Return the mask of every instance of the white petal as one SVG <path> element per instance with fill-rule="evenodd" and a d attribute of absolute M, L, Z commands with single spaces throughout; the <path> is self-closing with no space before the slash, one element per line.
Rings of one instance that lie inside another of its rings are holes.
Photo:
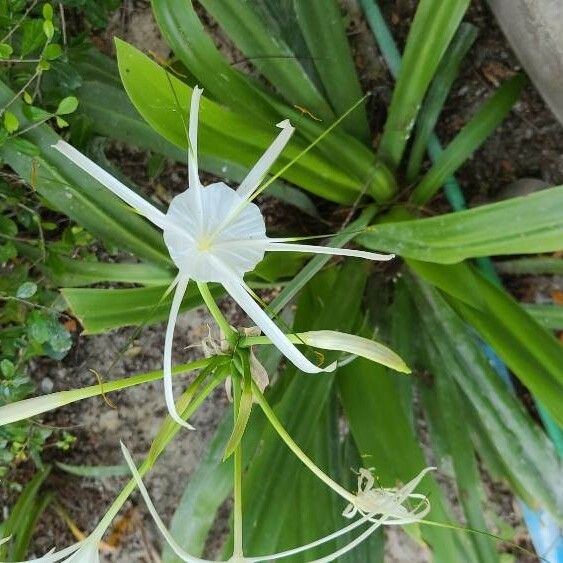
<path fill-rule="evenodd" d="M 386 366 L 403 373 L 410 373 L 411 371 L 405 363 L 395 352 L 383 345 L 373 340 L 342 332 L 326 330 L 319 331 L 310 331 L 296 335 L 307 344 L 313 347 L 329 350 L 339 351 L 348 353 L 366 358 L 372 361 Z"/>
<path fill-rule="evenodd" d="M 198 171 L 198 150 L 197 145 L 198 117 L 200 100 L 203 90 L 197 86 L 195 86 L 192 93 L 191 99 L 189 121 L 189 125 L 188 140 L 189 144 L 188 155 L 188 175 L 189 187 L 199 188 L 200 186 Z"/>
<path fill-rule="evenodd" d="M 78 553 L 86 544 L 91 543 L 87 539 L 56 552 L 52 551 L 45 555 L 39 558 L 27 560 L 21 563 L 54 563 L 62 560 L 70 556 L 72 556 L 65 561 L 72 561 L 73 554 L 77 555 Z"/>
<path fill-rule="evenodd" d="M 338 256 L 345 256 L 362 258 L 375 261 L 388 261 L 394 258 L 395 254 L 382 254 L 364 251 L 347 249 L 336 248 L 321 246 L 296 244 L 292 244 L 274 241 L 269 243 L 267 249 L 269 251 L 301 252 L 305 253 L 328 254 Z"/>
<path fill-rule="evenodd" d="M 339 530 L 312 542 L 292 549 L 270 555 L 257 557 L 249 557 L 245 559 L 249 563 L 258 563 L 262 561 L 268 561 L 286 557 L 309 550 L 324 544 L 352 531 L 363 524 L 369 521 L 368 517 L 361 517 L 361 518 Z"/>
<path fill-rule="evenodd" d="M 335 560 L 346 553 L 350 551 L 365 540 L 372 534 L 382 525 L 385 523 L 385 518 L 383 518 L 371 526 L 364 532 L 359 536 L 341 548 L 330 554 L 324 557 L 316 559 L 309 563 L 327 563 Z"/>
<path fill-rule="evenodd" d="M 59 140 L 56 144 L 52 146 L 80 168 L 91 176 L 149 220 L 154 224 L 160 228 L 164 228 L 165 222 L 165 214 L 118 180 L 98 165 L 92 161 L 66 142 Z"/>
<path fill-rule="evenodd" d="M 166 527 L 158 514 L 146 488 L 137 470 L 133 460 L 129 452 L 123 443 L 121 443 L 122 452 L 129 467 L 136 483 L 144 499 L 148 509 L 156 524 L 159 530 L 167 542 L 178 557 L 184 561 L 192 563 L 213 563 L 190 555 L 179 546 Z"/>
<path fill-rule="evenodd" d="M 181 303 L 185 293 L 189 280 L 188 276 L 179 276 L 178 282 L 171 307 L 165 337 L 163 376 L 163 380 L 166 404 L 168 409 L 169 414 L 175 422 L 184 427 L 193 430 L 194 428 L 180 417 L 175 406 L 172 383 L 172 349 L 174 330 Z"/>
<path fill-rule="evenodd" d="M 254 166 L 240 185 L 237 192 L 242 199 L 246 200 L 250 198 L 263 179 L 270 168 L 278 158 L 290 139 L 295 129 L 287 119 L 277 124 L 281 131 L 278 136 Z"/>
<path fill-rule="evenodd" d="M 336 367 L 336 361 L 325 368 L 320 368 L 311 362 L 291 343 L 287 337 L 268 316 L 252 298 L 242 280 L 240 280 L 233 276 L 229 277 L 226 275 L 227 280 L 222 282 L 226 290 L 253 321 L 280 351 L 299 369 L 305 372 L 311 373 L 328 372 L 333 371 Z"/>

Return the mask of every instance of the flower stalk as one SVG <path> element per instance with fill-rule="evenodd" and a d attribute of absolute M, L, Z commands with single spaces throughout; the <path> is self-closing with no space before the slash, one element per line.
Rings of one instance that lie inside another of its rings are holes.
<path fill-rule="evenodd" d="M 242 453 L 242 440 L 240 438 L 234 452 L 234 478 L 233 497 L 234 501 L 233 516 L 233 536 L 234 540 L 233 547 L 233 557 L 243 557 L 243 529 L 242 494 L 242 470 L 243 466 Z M 241 383 L 239 377 L 233 377 L 233 391 L 234 395 L 233 416 L 233 427 L 235 427 L 239 416 L 241 396 Z"/>

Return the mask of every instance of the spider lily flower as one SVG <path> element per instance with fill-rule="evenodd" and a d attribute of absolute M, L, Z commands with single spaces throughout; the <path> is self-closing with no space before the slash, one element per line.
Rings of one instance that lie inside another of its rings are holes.
<path fill-rule="evenodd" d="M 434 468 L 430 468 L 425 470 L 403 488 L 395 491 L 394 502 L 376 503 L 376 511 L 363 514 L 354 522 L 333 533 L 305 545 L 274 554 L 256 557 L 232 556 L 227 562 L 234 563 L 256 563 L 281 559 L 307 551 L 350 533 L 366 524 L 372 524 L 359 535 L 348 543 L 334 552 L 323 557 L 311 561 L 311 563 L 327 563 L 335 560 L 353 549 L 372 534 L 380 527 L 387 524 L 413 523 L 423 518 L 427 513 L 430 507 L 428 500 L 422 495 L 413 494 L 413 491 L 426 472 Z M 123 443 L 121 443 L 123 455 L 150 513 L 154 520 L 157 527 L 171 548 L 180 559 L 189 563 L 214 563 L 214 562 L 196 557 L 188 553 L 178 544 L 164 524 L 157 511 L 129 452 Z M 403 503 L 410 498 L 425 499 L 425 509 L 407 517 L 402 516 L 404 522 L 400 522 L 396 516 L 401 510 Z M 366 476 L 367 484 L 358 483 L 363 493 L 374 483 L 370 479 L 372 473 L 368 473 L 370 477 Z"/>
<path fill-rule="evenodd" d="M 429 472 L 437 468 L 429 467 L 423 470 L 413 479 L 401 488 L 380 488 L 374 486 L 375 481 L 371 470 L 360 468 L 358 478 L 358 489 L 355 500 L 349 504 L 343 512 L 343 517 L 352 518 L 358 513 L 371 521 L 375 521 L 373 515 L 379 515 L 379 518 L 385 517 L 387 525 L 402 525 L 418 522 L 427 515 L 430 509 L 429 500 L 424 495 L 413 492 L 425 475 Z M 418 501 L 416 506 L 412 510 L 403 505 L 410 500 Z"/>
<path fill-rule="evenodd" d="M 309 361 L 294 345 L 254 300 L 243 279 L 244 274 L 254 269 L 268 251 L 317 253 L 357 257 L 373 260 L 390 260 L 394 256 L 362 251 L 296 244 L 290 244 L 291 239 L 267 238 L 264 218 L 258 206 L 251 202 L 265 176 L 292 136 L 294 129 L 287 119 L 276 125 L 282 130 L 235 191 L 221 181 L 204 187 L 200 182 L 198 170 L 197 135 L 199 105 L 202 89 L 195 87 L 191 99 L 188 134 L 188 189 L 173 198 L 165 214 L 65 142 L 60 141 L 53 147 L 163 231 L 165 244 L 178 271 L 165 339 L 164 358 L 164 386 L 166 403 L 170 414 L 177 423 L 185 427 L 191 428 L 178 414 L 175 407 L 171 379 L 171 363 L 173 332 L 181 303 L 189 281 L 220 283 L 237 303 L 279 350 L 300 370 L 310 373 L 335 370 L 335 364 L 322 368 Z"/>

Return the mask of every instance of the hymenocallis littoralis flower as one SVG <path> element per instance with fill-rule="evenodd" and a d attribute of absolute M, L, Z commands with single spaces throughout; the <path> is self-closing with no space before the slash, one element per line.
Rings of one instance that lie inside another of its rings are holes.
<path fill-rule="evenodd" d="M 269 238 L 266 234 L 264 217 L 252 200 L 263 188 L 261 184 L 269 170 L 288 142 L 294 131 L 288 120 L 279 123 L 280 133 L 235 191 L 221 181 L 204 187 L 199 180 L 197 149 L 198 110 L 202 89 L 195 87 L 191 99 L 188 134 L 188 189 L 173 199 L 165 214 L 65 142 L 59 141 L 54 147 L 163 231 L 164 239 L 172 259 L 179 271 L 174 283 L 175 289 L 166 332 L 164 354 L 164 386 L 166 403 L 171 416 L 178 424 L 191 428 L 177 413 L 174 403 L 171 374 L 173 333 L 183 296 L 190 279 L 196 281 L 204 292 L 202 285 L 208 282 L 220 283 L 267 337 L 297 368 L 309 373 L 332 371 L 335 367 L 334 363 L 323 368 L 314 364 L 306 358 L 255 301 L 243 278 L 246 273 L 252 271 L 268 251 L 317 253 L 357 257 L 373 260 L 390 260 L 394 256 L 362 251 L 290 243 L 293 239 Z"/>
<path fill-rule="evenodd" d="M 354 539 L 326 556 L 313 560 L 309 563 L 329 563 L 353 549 L 383 525 L 404 525 L 418 522 L 424 518 L 430 509 L 430 503 L 424 495 L 413 493 L 425 474 L 435 468 L 426 468 L 402 488 L 384 489 L 380 496 L 372 486 L 373 482 L 368 478 L 365 484 L 361 481 L 366 477 L 364 473 L 360 473 L 358 496 L 351 495 L 359 504 L 352 503 L 361 514 L 356 521 L 331 534 L 310 543 L 278 553 L 254 557 L 235 553 L 228 561 L 232 563 L 256 563 L 281 559 L 304 552 L 327 543 L 353 531 L 365 524 L 371 524 Z M 159 530 L 172 549 L 180 559 L 189 563 L 214 563 L 194 556 L 184 550 L 175 540 L 161 519 L 153 503 L 131 456 L 126 447 L 121 444 L 123 454 L 135 481 Z M 413 510 L 403 505 L 411 499 L 416 499 L 419 503 Z M 349 518 L 353 516 L 348 506 L 342 514 Z M 368 499 L 364 496 L 371 491 Z"/>

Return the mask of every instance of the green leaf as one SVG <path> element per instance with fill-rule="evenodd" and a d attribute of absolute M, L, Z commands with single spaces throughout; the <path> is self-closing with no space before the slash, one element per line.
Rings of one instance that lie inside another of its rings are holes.
<path fill-rule="evenodd" d="M 504 83 L 495 93 L 478 111 L 449 144 L 412 193 L 411 201 L 418 205 L 423 205 L 431 199 L 447 178 L 457 170 L 490 135 L 505 118 L 519 97 L 521 91 L 526 82 L 526 78 L 522 75 L 517 75 Z"/>
<path fill-rule="evenodd" d="M 46 2 L 43 6 L 42 10 L 43 18 L 48 21 L 51 21 L 53 18 L 53 9 L 51 4 L 47 3 Z"/>
<path fill-rule="evenodd" d="M 45 502 L 44 503 L 38 493 L 41 486 L 49 474 L 50 469 L 46 468 L 45 470 L 36 472 L 31 479 L 25 486 L 20 494 L 9 515 L 8 519 L 3 522 L 2 529 L 2 536 L 5 537 L 13 536 L 8 546 L 0 546 L 0 556 L 6 557 L 8 561 L 20 561 L 24 559 L 29 543 L 31 535 L 37 519 L 51 499 L 49 495 L 44 495 Z M 8 548 L 7 556 L 2 553 L 6 547 Z"/>
<path fill-rule="evenodd" d="M 409 32 L 401 66 L 378 151 L 378 155 L 393 171 L 398 168 L 428 87 L 445 52 L 458 27 L 461 20 L 469 4 L 469 0 L 453 0 L 446 2 L 439 0 L 421 0 L 418 4 L 417 10 Z"/>
<path fill-rule="evenodd" d="M 56 115 L 55 120 L 58 128 L 65 128 L 69 126 L 69 123 L 65 120 L 62 118 Z"/>
<path fill-rule="evenodd" d="M 151 0 L 154 16 L 163 35 L 174 53 L 195 76 L 197 81 L 209 91 L 212 97 L 227 106 L 238 111 L 252 107 L 254 116 L 264 122 L 272 122 L 279 118 L 279 114 L 273 109 L 268 97 L 258 84 L 250 81 L 225 60 L 206 31 L 194 8 L 192 0 Z M 186 41 L 187 36 L 190 40 Z"/>
<path fill-rule="evenodd" d="M 45 20 L 43 23 L 43 31 L 46 37 L 50 40 L 53 38 L 54 34 L 54 28 L 53 24 L 51 20 Z"/>
<path fill-rule="evenodd" d="M 0 59 L 5 59 L 9 58 L 12 54 L 13 50 L 12 46 L 6 43 L 0 43 Z"/>
<path fill-rule="evenodd" d="M 117 263 L 93 262 L 69 258 L 55 254 L 50 254 L 44 266 L 40 266 L 55 285 L 61 287 L 80 287 L 104 282 L 140 284 L 146 286 L 165 286 L 173 281 L 174 276 L 172 270 L 147 263 L 136 264 L 132 263 Z"/>
<path fill-rule="evenodd" d="M 0 215 L 0 234 L 6 235 L 9 237 L 15 237 L 18 232 L 18 227 L 16 223 L 10 218 L 4 215 Z"/>
<path fill-rule="evenodd" d="M 519 490 L 527 491 L 525 501 L 535 507 L 542 506 L 548 509 L 556 518 L 563 519 L 563 492 L 560 486 L 560 467 L 559 460 L 551 442 L 529 417 L 493 369 L 464 322 L 430 286 L 420 283 L 411 286 L 419 313 L 426 328 L 423 332 L 431 344 L 427 348 L 432 368 L 437 378 L 454 377 L 472 408 L 492 439 L 494 446 L 510 473 L 508 478 L 519 482 Z M 444 397 L 445 400 L 452 401 L 451 397 Z"/>
<path fill-rule="evenodd" d="M 23 106 L 23 113 L 26 117 L 34 122 L 36 122 L 48 119 L 53 116 L 52 114 L 38 107 L 30 105 Z"/>
<path fill-rule="evenodd" d="M 194 81 L 204 86 L 216 100 L 237 112 L 266 125 L 288 118 L 296 125 L 297 131 L 295 138 L 301 135 L 311 143 L 321 135 L 326 126 L 315 121 L 298 109 L 283 104 L 276 98 L 268 94 L 253 81 L 248 80 L 243 74 L 234 70 L 225 60 L 205 31 L 202 24 L 194 10 L 191 0 L 152 0 L 152 6 L 161 29 L 177 56 L 196 77 Z M 331 164 L 347 175 L 349 180 L 355 175 L 357 189 L 371 194 L 378 200 L 388 200 L 392 195 L 395 188 L 394 178 L 382 163 L 375 163 L 372 151 L 361 142 L 341 131 L 335 130 L 314 148 L 324 155 L 325 164 Z M 292 179 L 295 184 L 306 187 L 303 183 Z M 335 153 L 339 155 L 338 162 L 333 161 Z M 271 1 L 268 5 L 270 11 L 274 11 Z M 279 4 L 274 4 L 275 9 L 279 12 Z"/>
<path fill-rule="evenodd" d="M 69 96 L 62 99 L 59 103 L 56 113 L 58 115 L 67 115 L 72 113 L 77 110 L 78 104 L 78 99 L 74 96 Z"/>
<path fill-rule="evenodd" d="M 515 260 L 495 261 L 495 266 L 500 273 L 513 274 L 538 274 L 542 275 L 557 274 L 563 274 L 563 259 L 558 257 L 534 257 L 530 258 L 523 258 Z"/>
<path fill-rule="evenodd" d="M 464 512 L 467 524 L 472 530 L 487 531 L 487 523 L 483 515 L 482 501 L 484 496 L 480 479 L 479 470 L 466 421 L 465 406 L 460 393 L 449 373 L 435 370 L 432 386 L 421 385 L 421 397 L 424 410 L 430 424 L 430 437 L 436 450 L 439 442 L 446 450 L 453 464 L 459 500 Z M 478 555 L 479 561 L 495 563 L 499 561 L 492 539 L 476 534 L 470 534 L 469 539 Z"/>
<path fill-rule="evenodd" d="M 362 91 L 351 54 L 339 4 L 334 0 L 325 0 L 324 2 L 304 1 L 296 0 L 293 4 L 299 25 L 308 46 L 313 62 L 323 84 L 326 96 L 336 115 L 341 115 L 358 100 L 362 97 Z M 364 104 L 355 110 L 344 122 L 342 126 L 348 132 L 365 141 L 369 141 L 370 135 L 365 108 Z"/>
<path fill-rule="evenodd" d="M 17 297 L 23 299 L 27 299 L 33 296 L 37 292 L 38 286 L 33 282 L 27 281 L 18 287 L 16 295 Z"/>
<path fill-rule="evenodd" d="M 563 216 L 560 211 L 563 205 L 563 186 L 544 190 L 528 196 L 519 197 L 497 203 L 485 205 L 473 209 L 426 219 L 419 219 L 401 222 L 377 224 L 368 228 L 368 234 L 359 235 L 358 240 L 368 248 L 390 251 L 405 257 L 445 264 L 459 262 L 467 258 L 494 255 L 520 254 L 555 251 L 563 248 Z"/>
<path fill-rule="evenodd" d="M 9 133 L 13 133 L 18 130 L 20 124 L 18 118 L 11 111 L 5 110 L 3 118 L 4 126 Z"/>
<path fill-rule="evenodd" d="M 171 295 L 163 299 L 168 286 L 156 286 L 152 287 L 131 289 L 92 289 L 66 288 L 61 291 L 63 295 L 73 313 L 80 321 L 84 329 L 84 334 L 95 334 L 107 331 L 121 326 L 150 324 L 167 318 L 171 302 Z M 183 311 L 199 306 L 203 303 L 201 296 L 195 285 L 190 282 L 182 307 Z M 221 295 L 222 289 L 215 287 L 212 291 L 214 296 Z"/>
<path fill-rule="evenodd" d="M 176 538 L 179 544 L 195 556 L 201 556 L 205 546 L 207 535 L 215 519 L 216 512 L 223 503 L 232 490 L 232 457 L 222 462 L 223 454 L 232 425 L 232 411 L 228 408 L 195 471 L 188 481 L 186 488 L 176 508 L 171 524 L 171 533 Z M 181 561 L 167 544 L 162 555 L 163 563 L 176 563 Z"/>
<path fill-rule="evenodd" d="M 45 37 L 43 29 L 43 20 L 32 18 L 34 19 L 26 19 L 21 26 L 23 33 L 21 47 L 21 56 L 24 57 L 43 46 L 45 41 Z"/>
<path fill-rule="evenodd" d="M 126 90 L 134 105 L 153 128 L 174 144 L 187 150 L 187 139 L 184 125 L 192 89 L 164 70 L 132 46 L 116 39 L 117 52 L 120 72 Z M 276 130 L 270 126 L 263 126 L 235 112 L 226 110 L 210 100 L 202 98 L 201 103 L 198 142 L 202 153 L 234 161 L 249 167 L 255 163 L 274 138 Z M 311 152 L 304 156 L 284 174 L 287 179 L 325 198 L 344 203 L 353 201 L 360 188 L 359 182 L 348 176 L 315 154 Z M 272 169 L 274 173 L 305 149 L 305 145 L 294 140 L 288 146 Z M 150 88 L 146 87 L 148 78 L 150 82 Z M 178 111 L 184 115 L 179 119 Z M 155 105 L 155 99 L 160 101 Z"/>
<path fill-rule="evenodd" d="M 563 330 L 563 305 L 537 304 L 523 304 L 523 308 L 527 312 L 539 323 L 543 326 L 552 330 Z"/>
<path fill-rule="evenodd" d="M 459 73 L 460 64 L 474 42 L 478 33 L 477 28 L 471 24 L 463 23 L 459 28 L 451 43 L 450 47 L 444 56 L 437 70 L 436 75 L 426 97 L 417 122 L 415 139 L 410 152 L 406 175 L 407 183 L 412 184 L 418 176 L 427 145 L 452 86 Z"/>
<path fill-rule="evenodd" d="M 70 474 L 81 477 L 94 478 L 99 479 L 111 477 L 130 477 L 130 471 L 127 465 L 102 466 L 72 465 L 60 462 L 56 462 L 57 467 Z"/>
<path fill-rule="evenodd" d="M 410 267 L 423 278 L 450 295 L 449 303 L 481 336 L 495 351 L 520 380 L 549 411 L 559 423 L 563 425 L 563 412 L 560 407 L 559 398 L 563 392 L 563 374 L 561 370 L 563 363 L 563 348 L 550 332 L 542 327 L 503 290 L 495 286 L 476 270 L 465 264 L 455 265 L 453 269 L 458 279 L 465 279 L 464 285 L 473 289 L 461 299 L 451 288 L 450 280 L 452 267 L 413 261 L 409 261 Z"/>
<path fill-rule="evenodd" d="M 61 45 L 52 43 L 46 46 L 46 47 L 43 53 L 44 58 L 49 61 L 55 60 L 61 56 L 63 51 Z"/>
<path fill-rule="evenodd" d="M 298 54 L 293 53 L 271 24 L 269 26 L 264 13 L 258 14 L 251 3 L 234 0 L 225 0 L 218 2 L 211 0 L 201 0 L 201 3 L 231 38 L 239 49 L 249 58 L 251 62 L 261 73 L 282 95 L 291 106 L 298 105 L 306 109 L 322 120 L 330 121 L 334 119 L 334 114 L 327 102 L 299 63 Z"/>
<path fill-rule="evenodd" d="M 5 358 L 0 361 L 0 371 L 4 377 L 8 378 L 8 379 L 13 377 L 16 371 L 13 362 L 8 359 Z"/>
<path fill-rule="evenodd" d="M 8 242 L 5 244 L 0 244 L 0 264 L 4 264 L 11 259 L 15 258 L 18 254 L 17 250 L 15 246 L 12 242 Z"/>

